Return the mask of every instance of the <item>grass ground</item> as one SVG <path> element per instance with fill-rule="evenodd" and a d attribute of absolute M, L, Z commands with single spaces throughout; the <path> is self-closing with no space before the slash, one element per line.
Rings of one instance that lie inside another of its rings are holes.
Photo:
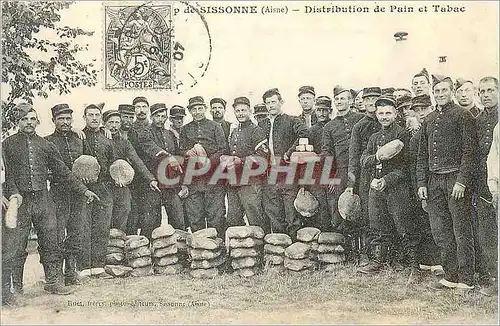
<path fill-rule="evenodd" d="M 357 275 L 353 266 L 345 266 L 332 273 L 316 272 L 305 276 L 264 274 L 248 279 L 242 279 L 234 275 L 223 275 L 212 280 L 193 280 L 186 274 L 171 276 L 152 276 L 137 278 L 102 280 L 93 280 L 78 288 L 77 292 L 68 296 L 55 296 L 44 293 L 40 280 L 43 274 L 36 253 L 28 257 L 25 275 L 25 307 L 2 309 L 2 324 L 45 324 L 54 323 L 65 324 L 86 323 L 113 324 L 204 323 L 225 324 L 229 323 L 262 324 L 286 323 L 301 324 L 333 323 L 338 324 L 435 324 L 496 324 L 498 319 L 497 298 L 484 297 L 477 293 L 465 297 L 452 292 L 436 292 L 423 285 L 406 287 L 406 275 L 387 270 L 376 276 Z M 433 279 L 429 275 L 427 282 Z"/>

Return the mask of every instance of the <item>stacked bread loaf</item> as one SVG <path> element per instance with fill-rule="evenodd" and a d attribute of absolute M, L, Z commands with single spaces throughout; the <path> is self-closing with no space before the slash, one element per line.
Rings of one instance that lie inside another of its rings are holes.
<path fill-rule="evenodd" d="M 339 233 L 329 232 L 321 232 L 318 237 L 318 245 L 315 251 L 317 255 L 317 258 L 320 263 L 325 269 L 326 271 L 330 271 L 334 270 L 340 264 L 344 263 L 346 259 L 344 252 L 344 247 L 345 239 L 343 235 Z"/>
<path fill-rule="evenodd" d="M 187 237 L 187 241 L 189 257 L 191 262 L 190 267 L 191 268 L 190 275 L 194 278 L 213 278 L 219 275 L 219 267 L 225 264 L 226 257 L 222 239 L 217 237 L 217 232 L 215 228 L 207 228 L 195 232 Z"/>
<path fill-rule="evenodd" d="M 285 250 L 288 246 L 292 244 L 292 240 L 290 236 L 286 234 L 278 233 L 267 234 L 264 238 L 265 245 L 264 246 L 264 260 L 267 270 L 271 270 L 282 271 L 284 270 L 283 263 L 284 265 Z"/>
<path fill-rule="evenodd" d="M 286 248 L 285 251 L 284 266 L 289 272 L 294 274 L 298 273 L 303 274 L 301 273 L 309 271 L 314 268 L 315 264 L 309 257 L 311 249 L 311 246 L 308 244 L 300 242 L 296 242 Z"/>
<path fill-rule="evenodd" d="M 154 274 L 165 274 L 170 275 L 179 273 L 181 270 L 181 265 L 178 263 L 179 259 L 177 255 L 178 251 L 177 241 L 179 236 L 171 225 L 167 224 L 167 225 L 158 227 L 152 231 L 152 255 Z"/>
<path fill-rule="evenodd" d="M 314 267 L 317 267 L 317 252 L 316 252 L 318 245 L 317 241 L 321 230 L 317 228 L 311 227 L 305 227 L 297 231 L 297 241 L 304 244 L 308 245 L 310 250 L 309 253 L 309 259 L 314 262 Z"/>
<path fill-rule="evenodd" d="M 123 265 L 125 257 L 124 254 L 126 235 L 124 232 L 118 229 L 112 228 L 110 231 L 110 235 L 107 249 L 106 262 L 107 265 Z"/>
<path fill-rule="evenodd" d="M 229 256 L 231 260 L 231 266 L 237 275 L 244 277 L 249 277 L 258 273 L 262 262 L 263 239 L 265 234 L 262 228 L 258 226 L 235 226 L 233 227 L 229 227 L 226 232 L 226 242 L 229 248 Z"/>
<path fill-rule="evenodd" d="M 132 268 L 123 265 L 125 262 L 125 246 L 126 234 L 122 231 L 118 229 L 112 228 L 110 231 L 110 236 L 107 249 L 105 271 L 114 277 L 125 277 L 129 275 L 132 270 Z"/>
<path fill-rule="evenodd" d="M 129 266 L 133 268 L 130 274 L 132 276 L 144 276 L 151 275 L 152 270 L 152 266 L 151 251 L 149 247 L 149 241 L 147 237 L 138 235 L 128 235 L 125 244 L 125 255 Z"/>

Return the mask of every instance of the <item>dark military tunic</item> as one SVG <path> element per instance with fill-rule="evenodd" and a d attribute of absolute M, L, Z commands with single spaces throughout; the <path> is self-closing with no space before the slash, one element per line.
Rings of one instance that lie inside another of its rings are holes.
<path fill-rule="evenodd" d="M 442 263 L 445 274 L 445 279 L 451 282 L 461 282 L 472 286 L 474 279 L 474 256 L 473 235 L 471 219 L 472 202 L 471 193 L 471 181 L 476 160 L 477 137 L 473 116 L 454 103 L 450 102 L 443 107 L 439 107 L 428 115 L 423 122 L 417 161 L 417 181 L 419 187 L 428 187 L 428 198 L 427 202 L 432 232 L 436 242 L 441 249 Z M 452 198 L 451 194 L 456 183 L 466 186 L 464 196 L 459 199 Z"/>
<path fill-rule="evenodd" d="M 268 226 L 263 217 L 261 184 L 264 180 L 265 172 L 259 176 L 253 176 L 245 180 L 241 180 L 243 168 L 247 159 L 251 159 L 251 157 L 260 157 L 267 168 L 267 157 L 268 153 L 265 132 L 259 127 L 254 124 L 250 120 L 238 124 L 238 128 L 233 130 L 229 138 L 229 149 L 227 154 L 231 156 L 236 156 L 240 158 L 242 163 L 235 166 L 235 170 L 236 178 L 235 183 L 229 181 L 228 202 L 227 227 L 233 226 L 246 225 L 242 216 L 246 215 L 250 225 L 257 225 L 268 231 Z M 251 169 L 258 169 L 258 163 L 251 163 Z"/>

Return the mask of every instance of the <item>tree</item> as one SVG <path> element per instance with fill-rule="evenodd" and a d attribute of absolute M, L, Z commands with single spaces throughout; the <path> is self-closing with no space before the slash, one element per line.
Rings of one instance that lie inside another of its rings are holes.
<path fill-rule="evenodd" d="M 83 46 L 78 44 L 75 39 L 78 36 L 91 36 L 94 32 L 70 27 L 57 25 L 61 17 L 59 12 L 69 7 L 72 3 L 66 2 L 34 2 L 2 1 L 2 37 L 1 44 L 3 49 L 1 82 L 8 85 L 11 89 L 6 101 L 2 103 L 2 122 L 10 124 L 10 115 L 15 102 L 20 99 L 30 102 L 37 96 L 47 98 L 50 91 L 57 91 L 61 94 L 69 94 L 71 89 L 81 85 L 90 86 L 96 85 L 97 73 L 92 62 L 88 63 L 81 63 L 76 57 L 79 52 L 88 51 L 88 44 Z M 49 32 L 55 32 L 58 37 L 44 39 L 39 32 L 44 29 L 49 29 Z M 44 60 L 40 58 L 48 57 Z"/>

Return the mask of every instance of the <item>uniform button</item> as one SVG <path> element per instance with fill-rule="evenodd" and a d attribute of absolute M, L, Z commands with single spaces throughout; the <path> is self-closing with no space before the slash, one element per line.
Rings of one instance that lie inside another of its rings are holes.
<path fill-rule="evenodd" d="M 438 143 L 436 141 L 432 144 L 436 145 Z"/>

